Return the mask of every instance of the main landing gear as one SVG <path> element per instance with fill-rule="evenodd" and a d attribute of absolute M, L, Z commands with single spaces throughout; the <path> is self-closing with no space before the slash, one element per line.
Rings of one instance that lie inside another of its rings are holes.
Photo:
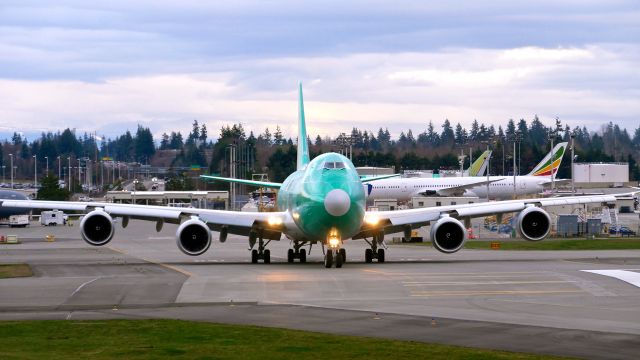
<path fill-rule="evenodd" d="M 365 239 L 370 246 L 371 247 L 365 250 L 365 263 L 372 263 L 373 259 L 377 259 L 377 263 L 385 263 L 385 250 L 382 248 L 378 248 L 378 246 L 383 244 L 384 238 L 384 233 L 377 233 L 373 238 L 371 242 Z"/>
<path fill-rule="evenodd" d="M 306 249 L 300 248 L 305 245 L 306 245 L 306 242 L 300 242 L 296 241 L 295 243 L 294 241 L 294 248 L 288 250 L 287 255 L 287 260 L 289 263 L 293 263 L 295 259 L 299 259 L 300 264 L 301 263 L 306 263 L 306 259 L 307 253 Z"/>
<path fill-rule="evenodd" d="M 270 264 L 270 250 L 266 248 L 270 240 L 265 243 L 261 236 L 257 238 L 258 245 L 258 249 L 252 249 L 256 243 L 256 239 L 257 235 L 252 233 L 249 238 L 250 246 L 251 250 L 251 262 L 255 264 L 262 259 L 264 264 Z"/>

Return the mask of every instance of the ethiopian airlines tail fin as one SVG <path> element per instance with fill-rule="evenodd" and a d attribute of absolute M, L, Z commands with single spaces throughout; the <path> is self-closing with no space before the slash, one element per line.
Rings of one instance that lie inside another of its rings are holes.
<path fill-rule="evenodd" d="M 553 176 L 555 177 L 559 168 L 568 143 L 567 142 L 563 142 L 558 144 L 553 148 L 551 152 L 547 154 L 539 164 L 527 175 L 532 176 L 550 176 L 553 172 Z"/>
<path fill-rule="evenodd" d="M 304 168 L 308 164 L 310 160 L 309 155 L 309 148 L 308 144 L 305 120 L 303 98 L 302 88 L 302 84 L 300 81 L 299 85 L 298 124 L 298 133 L 297 156 L 297 169 L 299 170 Z"/>
<path fill-rule="evenodd" d="M 486 150 L 473 162 L 464 175 L 467 176 L 484 176 L 488 165 L 489 160 L 491 156 L 492 152 L 491 150 Z"/>

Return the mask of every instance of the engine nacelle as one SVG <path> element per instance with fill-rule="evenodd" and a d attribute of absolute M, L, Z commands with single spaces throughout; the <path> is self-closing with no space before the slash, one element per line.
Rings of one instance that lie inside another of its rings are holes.
<path fill-rule="evenodd" d="M 211 244 L 211 234 L 206 224 L 202 221 L 196 218 L 189 219 L 191 220 L 186 221 L 180 225 L 176 233 L 176 240 L 178 248 L 184 253 L 191 256 L 197 256 L 202 254 L 207 251 Z"/>
<path fill-rule="evenodd" d="M 440 218 L 437 222 L 431 225 L 430 235 L 433 246 L 439 251 L 445 253 L 454 253 L 461 249 L 466 241 L 467 237 L 467 231 L 461 222 L 454 218 L 446 216 Z"/>
<path fill-rule="evenodd" d="M 88 243 L 95 246 L 102 246 L 108 243 L 112 238 L 114 234 L 114 226 L 112 217 L 102 209 L 96 209 L 84 216 L 80 223 L 80 229 L 82 238 Z"/>
<path fill-rule="evenodd" d="M 525 239 L 529 241 L 538 241 L 544 239 L 549 234 L 551 227 L 551 219 L 547 212 L 535 206 L 531 206 L 526 208 L 518 214 L 516 221 L 517 221 L 516 226 L 518 233 Z"/>

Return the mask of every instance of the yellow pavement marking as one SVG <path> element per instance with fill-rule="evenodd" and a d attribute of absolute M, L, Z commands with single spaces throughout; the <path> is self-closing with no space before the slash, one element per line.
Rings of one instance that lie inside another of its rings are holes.
<path fill-rule="evenodd" d="M 194 276 L 194 274 L 186 270 L 179 268 L 175 266 L 166 264 L 156 261 L 144 258 L 139 257 L 139 259 L 144 261 L 150 263 L 161 266 L 180 273 L 189 277 Z M 126 252 L 126 251 L 110 246 L 108 248 L 124 255 L 131 255 Z"/>
<path fill-rule="evenodd" d="M 506 290 L 502 291 L 418 291 L 411 294 L 412 297 L 425 297 L 448 296 L 464 296 L 487 295 L 526 295 L 543 294 L 566 293 L 582 293 L 582 290 L 521 290 Z"/>
<path fill-rule="evenodd" d="M 473 282 L 411 282 L 403 282 L 404 286 L 410 287 L 411 286 L 442 285 L 492 285 L 515 284 L 538 284 L 561 283 L 573 283 L 576 281 L 562 280 L 551 280 L 547 281 L 495 281 Z"/>

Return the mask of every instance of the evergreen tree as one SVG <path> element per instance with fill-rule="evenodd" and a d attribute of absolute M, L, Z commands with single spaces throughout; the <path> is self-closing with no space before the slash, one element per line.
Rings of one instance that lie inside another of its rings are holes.
<path fill-rule="evenodd" d="M 184 145 L 183 138 L 182 134 L 179 132 L 172 132 L 171 135 L 169 143 L 169 148 L 177 150 L 182 149 Z"/>
<path fill-rule="evenodd" d="M 469 133 L 469 139 L 472 141 L 479 141 L 479 124 L 476 118 L 472 123 L 471 129 Z"/>
<path fill-rule="evenodd" d="M 451 122 L 447 119 L 446 118 L 442 126 L 443 129 L 440 137 L 442 144 L 449 146 L 452 146 L 455 142 L 455 135 L 450 123 Z"/>
<path fill-rule="evenodd" d="M 136 159 L 140 162 L 144 162 L 148 164 L 151 158 L 155 153 L 155 146 L 152 134 L 149 128 L 144 128 L 139 125 L 136 133 L 135 142 L 135 147 Z"/>
<path fill-rule="evenodd" d="M 169 136 L 166 132 L 162 134 L 161 139 L 159 150 L 165 150 L 169 149 L 169 143 L 170 145 Z"/>
<path fill-rule="evenodd" d="M 37 196 L 39 201 L 40 200 L 65 201 L 69 199 L 70 194 L 66 188 L 61 189 L 59 185 L 59 179 L 55 176 L 49 173 L 42 178 L 40 183 L 41 187 L 38 191 Z"/>

